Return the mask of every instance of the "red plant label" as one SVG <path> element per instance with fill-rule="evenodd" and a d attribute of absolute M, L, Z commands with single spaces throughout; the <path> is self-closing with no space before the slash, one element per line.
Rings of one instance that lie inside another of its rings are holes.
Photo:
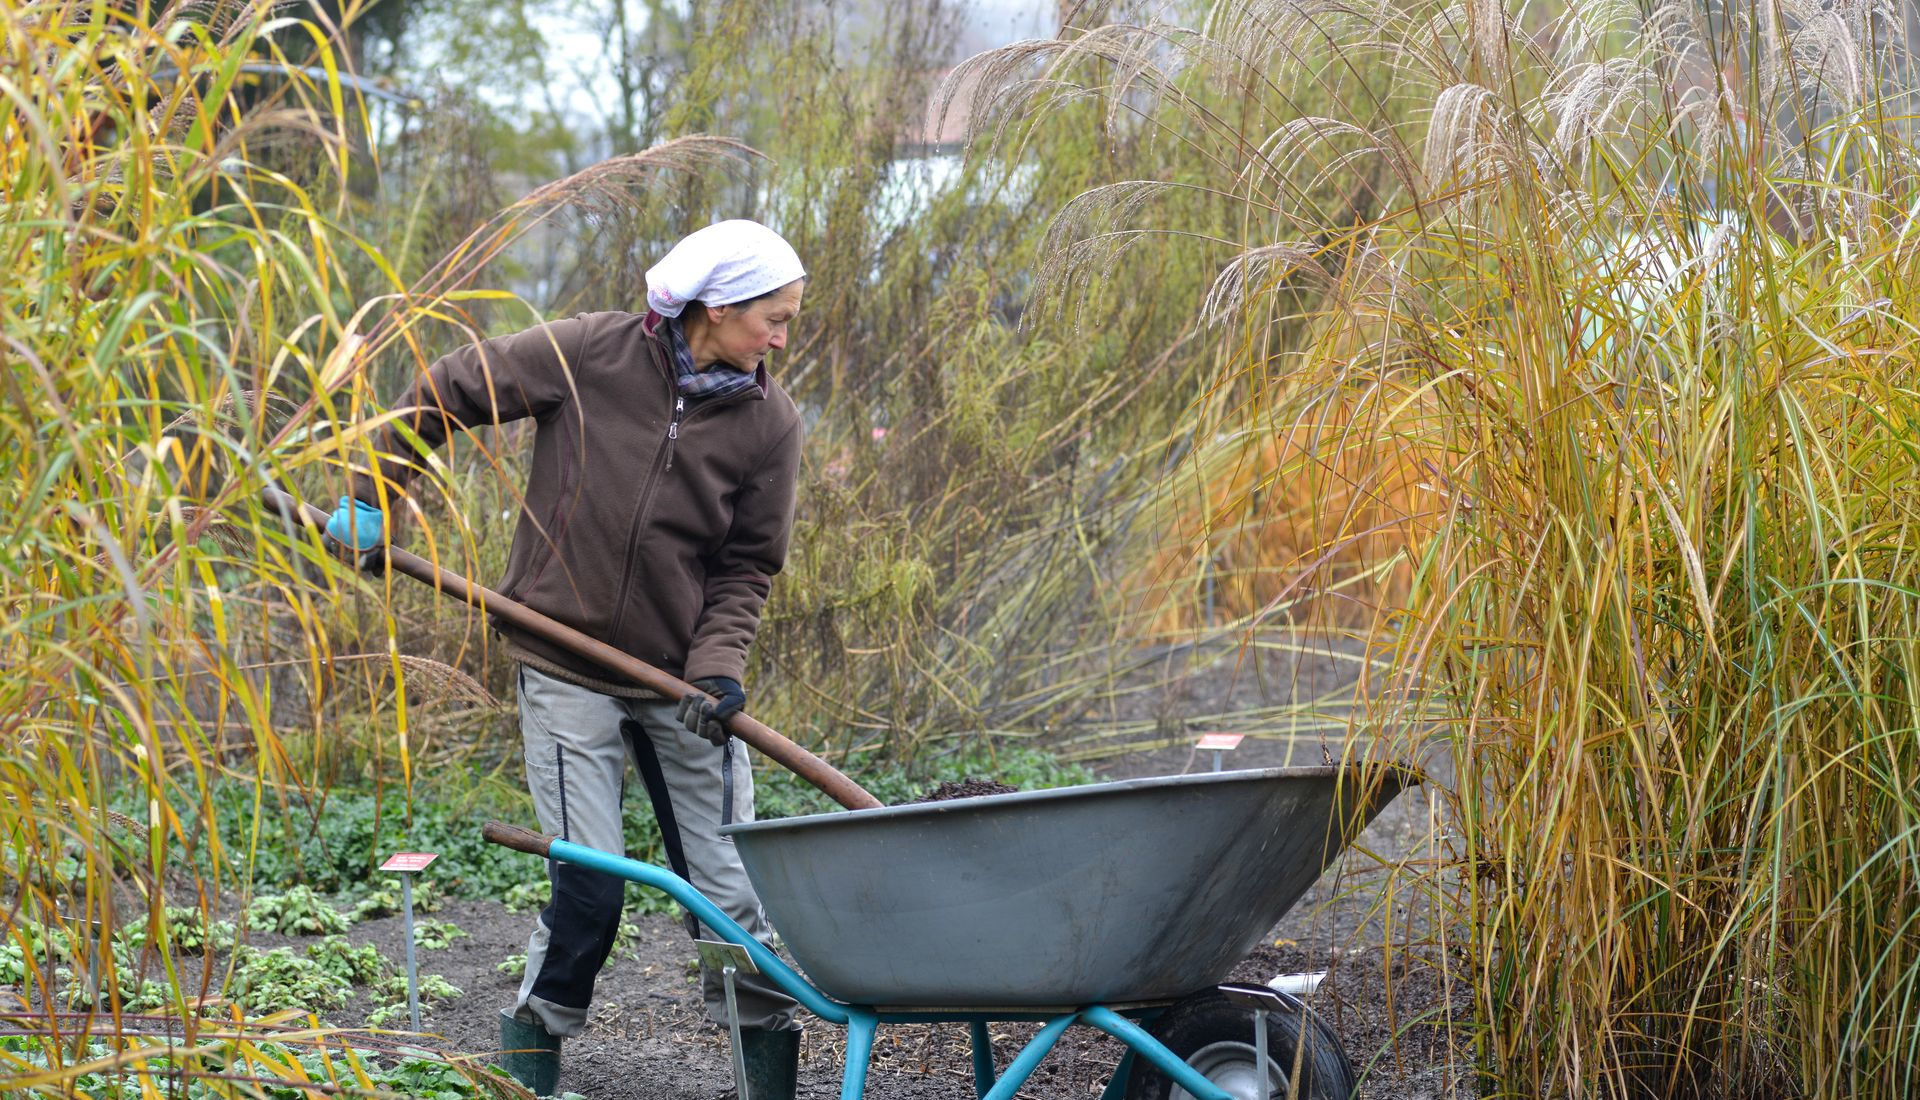
<path fill-rule="evenodd" d="M 437 858 L 437 853 L 400 852 L 392 855 L 379 867 L 381 871 L 389 872 L 408 873 L 421 871 Z"/>
<path fill-rule="evenodd" d="M 1221 732 L 1213 732 L 1202 735 L 1196 743 L 1196 748 L 1205 751 L 1219 751 L 1236 749 L 1244 738 L 1244 734 Z"/>

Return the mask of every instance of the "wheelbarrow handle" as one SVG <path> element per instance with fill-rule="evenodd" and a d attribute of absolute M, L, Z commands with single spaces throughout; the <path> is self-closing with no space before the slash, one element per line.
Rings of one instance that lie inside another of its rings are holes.
<path fill-rule="evenodd" d="M 395 546 L 384 547 L 388 568 L 427 584 L 444 594 L 471 605 L 508 624 L 575 653 L 669 699 L 678 699 L 698 689 L 608 644 L 554 620 L 518 602 L 439 567 L 427 560 Z M 883 804 L 860 785 L 811 752 L 744 713 L 735 713 L 726 721 L 728 731 L 818 789 L 849 810 L 880 808 Z M 270 510 L 305 528 L 323 532 L 328 515 L 270 486 L 261 490 L 260 499 Z"/>
<path fill-rule="evenodd" d="M 548 857 L 551 843 L 555 838 L 526 828 L 491 819 L 482 826 L 482 837 L 489 842 L 544 858 Z"/>

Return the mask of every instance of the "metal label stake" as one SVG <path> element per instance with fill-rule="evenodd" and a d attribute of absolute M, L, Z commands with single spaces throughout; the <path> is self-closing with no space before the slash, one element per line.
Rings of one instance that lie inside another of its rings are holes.
<path fill-rule="evenodd" d="M 1257 1100 L 1270 1100 L 1270 1090 L 1267 1016 L 1269 1012 L 1285 1012 L 1298 1011 L 1298 1002 L 1277 991 L 1263 987 L 1229 984 L 1218 986 L 1219 991 L 1232 1003 L 1240 1007 L 1251 1009 L 1254 1016 L 1255 1075 L 1258 1083 Z M 1301 1043 L 1306 1041 L 1304 1026 L 1301 1030 Z"/>
<path fill-rule="evenodd" d="M 400 852 L 391 856 L 381 865 L 380 870 L 399 875 L 402 881 L 407 981 L 411 1030 L 416 1033 L 421 1031 L 421 1023 L 418 990 L 418 976 L 414 938 L 414 916 L 411 883 L 413 874 L 423 870 L 438 857 L 435 853 Z"/>
<path fill-rule="evenodd" d="M 1223 770 L 1223 754 L 1237 748 L 1244 739 L 1244 734 L 1219 731 L 1205 733 L 1196 741 L 1195 746 L 1197 750 L 1212 752 L 1212 770 L 1217 773 Z"/>
<path fill-rule="evenodd" d="M 696 939 L 695 944 L 702 966 L 721 972 L 724 987 L 732 1051 L 737 1100 L 750 1100 L 742 1044 L 735 985 L 736 975 L 756 976 L 760 972 L 745 947 L 723 941 Z"/>

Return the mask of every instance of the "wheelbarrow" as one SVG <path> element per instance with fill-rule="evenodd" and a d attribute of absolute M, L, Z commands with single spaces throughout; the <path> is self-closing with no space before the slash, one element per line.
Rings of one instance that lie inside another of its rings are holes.
<path fill-rule="evenodd" d="M 494 821 L 483 832 L 493 842 L 628 879 L 667 893 L 817 1017 L 848 1028 L 841 1100 L 862 1097 L 876 1031 L 882 1024 L 960 1022 L 970 1026 L 976 1097 L 1011 1100 L 1070 1025 L 1089 1026 L 1117 1038 L 1127 1048 L 1102 1100 L 1264 1100 L 1267 1096 L 1346 1100 L 1354 1088 L 1352 1070 L 1333 1033 L 1303 1003 L 1266 990 L 1216 986 L 1412 776 L 1397 767 L 1348 766 L 1251 770 L 1135 780 L 736 824 L 725 827 L 774 926 L 799 966 L 797 971 L 672 871 Z M 1004 1067 L 998 1063 L 988 1024 L 1029 1020 L 1043 1025 Z"/>

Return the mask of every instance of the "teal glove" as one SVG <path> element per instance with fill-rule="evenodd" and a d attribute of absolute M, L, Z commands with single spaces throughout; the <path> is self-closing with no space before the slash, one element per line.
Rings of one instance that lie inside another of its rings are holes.
<path fill-rule="evenodd" d="M 337 542 L 361 552 L 370 551 L 384 544 L 387 540 L 384 514 L 377 508 L 348 496 L 342 496 L 339 506 L 326 523 L 326 534 Z"/>

